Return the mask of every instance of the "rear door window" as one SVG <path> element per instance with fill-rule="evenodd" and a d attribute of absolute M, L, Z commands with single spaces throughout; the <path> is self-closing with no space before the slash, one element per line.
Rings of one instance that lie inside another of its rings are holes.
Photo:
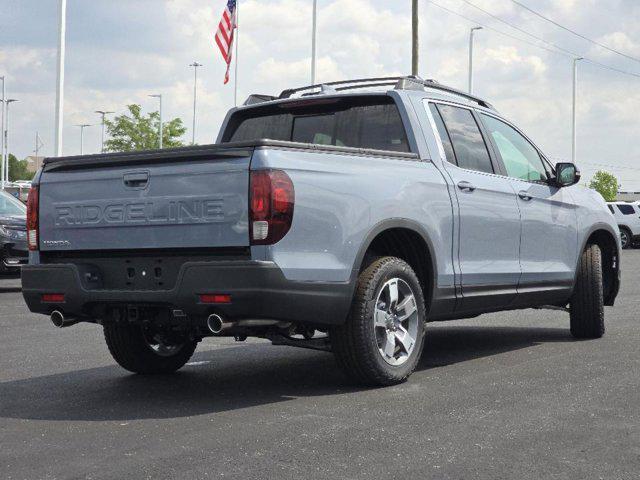
<path fill-rule="evenodd" d="M 625 215 L 631 215 L 635 214 L 635 211 L 632 205 L 618 204 L 617 207 L 622 214 Z"/>
<path fill-rule="evenodd" d="M 344 99 L 314 102 L 308 100 L 300 106 L 301 101 L 288 104 L 275 104 L 238 111 L 230 121 L 224 136 L 224 142 L 241 142 L 265 139 L 327 145 L 405 152 L 410 151 L 406 133 L 398 108 L 391 98 L 386 97 L 348 97 Z"/>
<path fill-rule="evenodd" d="M 437 108 L 441 115 L 450 138 L 457 163 L 459 167 L 472 170 L 490 173 L 494 173 L 494 171 L 488 150 L 481 133 L 479 127 L 470 110 L 464 108 L 441 104 L 438 104 Z"/>
<path fill-rule="evenodd" d="M 607 205 L 609 210 L 611 211 L 611 213 L 615 215 L 615 212 L 612 206 L 611 205 Z"/>

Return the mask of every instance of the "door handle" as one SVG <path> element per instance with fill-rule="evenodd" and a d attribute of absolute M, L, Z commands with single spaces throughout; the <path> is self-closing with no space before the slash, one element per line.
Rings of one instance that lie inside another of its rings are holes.
<path fill-rule="evenodd" d="M 125 186 L 132 188 L 143 188 L 147 185 L 149 177 L 149 172 L 138 172 L 136 173 L 132 173 L 124 174 L 123 179 Z"/>
<path fill-rule="evenodd" d="M 474 185 L 469 182 L 465 181 L 460 181 L 457 185 L 460 190 L 466 192 L 473 192 L 476 188 Z"/>
<path fill-rule="evenodd" d="M 529 201 L 532 200 L 533 197 L 530 195 L 525 191 L 521 191 L 518 193 L 518 197 L 523 200 L 525 201 Z"/>

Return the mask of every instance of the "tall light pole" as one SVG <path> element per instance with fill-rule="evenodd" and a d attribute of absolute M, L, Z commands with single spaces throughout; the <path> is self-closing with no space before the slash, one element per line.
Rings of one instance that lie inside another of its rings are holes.
<path fill-rule="evenodd" d="M 316 63 L 317 45 L 316 41 L 317 37 L 317 0 L 313 0 L 312 23 L 312 48 L 311 71 L 311 85 L 314 85 L 316 82 Z"/>
<path fill-rule="evenodd" d="M 77 124 L 79 125 L 75 125 L 75 126 L 80 128 L 80 155 L 84 154 L 83 153 L 83 133 L 85 128 L 88 127 L 93 126 L 90 124 Z"/>
<path fill-rule="evenodd" d="M 64 101 L 64 78 L 65 48 L 66 22 L 66 0 L 60 0 L 59 7 L 59 32 L 58 45 L 57 68 L 56 110 L 55 113 L 55 147 L 54 156 L 62 156 L 62 135 L 63 123 Z"/>
<path fill-rule="evenodd" d="M 576 161 L 576 152 L 577 138 L 576 130 L 577 102 L 577 94 L 578 68 L 578 61 L 582 60 L 582 57 L 576 57 L 573 61 L 573 81 L 572 104 L 572 145 L 571 149 L 572 161 L 574 164 Z"/>
<path fill-rule="evenodd" d="M 163 135 L 162 114 L 162 94 L 151 94 L 153 95 L 149 95 L 149 97 L 158 98 L 159 100 L 159 149 L 163 149 Z"/>
<path fill-rule="evenodd" d="M 4 142 L 4 171 L 3 184 L 8 183 L 9 179 L 9 153 L 8 146 L 9 118 L 9 105 L 14 102 L 19 101 L 16 99 L 10 99 L 12 98 L 4 100 L 5 110 L 5 119 Z"/>
<path fill-rule="evenodd" d="M 5 76 L 0 77 L 2 81 L 1 115 L 0 140 L 0 189 L 4 189 L 4 140 L 5 108 Z"/>
<path fill-rule="evenodd" d="M 101 116 L 101 153 L 104 153 L 104 144 L 105 124 L 105 116 L 108 114 L 116 113 L 112 111 L 104 111 L 99 110 L 94 112 L 98 114 Z"/>
<path fill-rule="evenodd" d="M 483 27 L 478 26 L 470 29 L 469 46 L 469 54 L 468 77 L 468 91 L 470 94 L 473 93 L 473 57 L 474 37 L 475 31 L 483 29 Z"/>
<path fill-rule="evenodd" d="M 196 119 L 196 110 L 197 88 L 197 68 L 203 65 L 195 61 L 190 65 L 189 66 L 194 68 L 194 76 L 193 99 L 193 110 L 192 133 L 192 145 L 195 145 Z"/>
<path fill-rule="evenodd" d="M 419 67 L 419 36 L 418 5 L 418 0 L 412 0 L 412 75 L 417 76 Z"/>

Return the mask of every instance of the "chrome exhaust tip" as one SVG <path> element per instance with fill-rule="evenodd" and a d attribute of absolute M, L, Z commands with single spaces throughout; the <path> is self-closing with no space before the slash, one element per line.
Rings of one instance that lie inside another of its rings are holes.
<path fill-rule="evenodd" d="M 220 315 L 216 314 L 211 314 L 207 319 L 207 326 L 210 332 L 216 335 L 220 334 L 225 330 L 232 326 L 230 323 L 225 323 Z"/>
<path fill-rule="evenodd" d="M 50 318 L 54 326 L 58 328 L 62 328 L 70 326 L 75 324 L 78 320 L 71 318 L 66 318 L 61 311 L 56 310 L 51 313 Z"/>

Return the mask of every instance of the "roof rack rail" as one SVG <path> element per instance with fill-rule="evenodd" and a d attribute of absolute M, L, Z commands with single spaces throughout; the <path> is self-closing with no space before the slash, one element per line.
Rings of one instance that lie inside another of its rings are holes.
<path fill-rule="evenodd" d="M 353 88 L 365 88 L 365 87 L 357 84 L 361 84 L 366 83 L 368 87 L 375 86 L 385 86 L 394 84 L 403 77 L 378 77 L 376 78 L 367 78 L 330 82 L 289 89 L 282 91 L 278 98 L 283 99 L 289 98 L 296 93 L 298 93 L 306 90 L 321 89 L 322 91 L 323 86 L 331 87 L 343 85 L 343 87 L 333 89 L 336 90 L 345 90 Z M 346 87 L 350 84 L 356 84 L 350 87 Z"/>
<path fill-rule="evenodd" d="M 428 88 L 445 92 L 462 97 L 466 99 L 477 103 L 481 106 L 490 109 L 495 109 L 490 103 L 481 98 L 460 90 L 438 83 L 436 80 L 430 79 L 425 80 L 417 76 L 411 76 L 367 78 L 330 82 L 283 90 L 277 99 L 286 99 L 297 93 L 304 92 L 308 90 L 316 90 L 318 91 L 302 93 L 302 96 L 306 96 L 354 89 L 387 86 L 393 86 L 398 90 L 421 90 Z"/>
<path fill-rule="evenodd" d="M 424 87 L 442 91 L 466 98 L 468 100 L 473 101 L 486 108 L 494 110 L 495 108 L 487 101 L 481 98 L 466 92 L 441 84 L 435 80 L 431 79 L 424 80 L 416 77 L 411 76 L 409 77 L 405 77 L 400 80 L 396 86 L 397 89 L 414 89 Z"/>

